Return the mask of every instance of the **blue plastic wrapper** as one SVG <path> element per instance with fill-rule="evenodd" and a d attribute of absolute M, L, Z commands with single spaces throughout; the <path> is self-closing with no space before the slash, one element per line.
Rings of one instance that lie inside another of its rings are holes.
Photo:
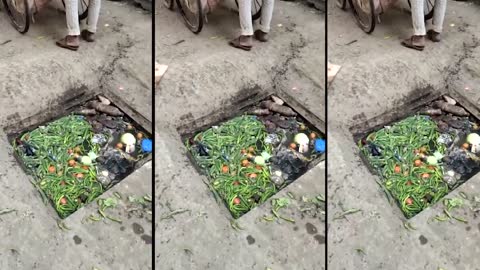
<path fill-rule="evenodd" d="M 324 153 L 326 149 L 326 148 L 325 144 L 326 146 L 325 140 L 321 139 L 316 139 L 314 143 L 314 147 L 315 151 L 320 153 Z"/>
<path fill-rule="evenodd" d="M 148 139 L 143 139 L 141 143 L 141 147 L 143 152 L 150 153 L 152 152 L 152 140 Z"/>

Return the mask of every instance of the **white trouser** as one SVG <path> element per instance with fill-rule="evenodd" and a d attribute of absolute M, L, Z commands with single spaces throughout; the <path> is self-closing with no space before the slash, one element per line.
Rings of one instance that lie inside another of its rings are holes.
<path fill-rule="evenodd" d="M 80 0 L 65 0 L 66 19 L 67 21 L 68 35 L 72 35 L 76 36 L 80 35 L 80 28 L 78 16 L 79 16 L 78 8 Z M 100 10 L 101 4 L 101 0 L 90 0 L 89 5 L 87 24 L 87 31 L 94 33 L 97 31 L 97 25 L 99 17 Z"/>
<path fill-rule="evenodd" d="M 426 32 L 424 16 L 424 0 L 411 0 L 412 18 L 413 25 L 414 31 L 414 35 L 426 35 Z M 432 21 L 433 27 L 432 27 L 435 32 L 441 33 L 443 29 L 443 24 L 446 11 L 447 4 L 447 0 L 435 0 L 433 22 Z"/>
<path fill-rule="evenodd" d="M 241 35 L 245 35 L 249 36 L 253 34 L 252 9 L 252 0 L 238 0 L 239 10 L 240 23 L 241 27 Z M 273 14 L 274 4 L 274 0 L 263 0 L 262 5 L 262 10 L 259 29 L 263 32 L 268 33 L 270 30 L 270 26 Z"/>

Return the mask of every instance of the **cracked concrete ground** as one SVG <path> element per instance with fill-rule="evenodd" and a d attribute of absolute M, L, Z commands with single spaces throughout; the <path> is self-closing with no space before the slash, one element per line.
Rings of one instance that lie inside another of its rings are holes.
<path fill-rule="evenodd" d="M 113 192 L 124 194 L 124 200 L 112 214 L 123 219 L 123 224 L 101 222 L 84 224 L 80 223 L 84 217 L 97 212 L 97 205 L 93 203 L 79 210 L 63 221 L 72 230 L 62 231 L 57 226 L 57 217 L 50 206 L 44 205 L 39 194 L 29 181 L 29 177 L 17 166 L 3 128 L 29 116 L 37 114 L 57 104 L 60 98 L 83 87 L 96 92 L 111 92 L 119 96 L 151 122 L 151 51 L 151 15 L 127 3 L 116 3 L 105 1 L 102 7 L 97 42 L 90 44 L 82 43 L 79 52 L 72 52 L 57 48 L 53 42 L 65 35 L 63 14 L 50 8 L 36 17 L 36 21 L 26 35 L 20 35 L 11 26 L 3 8 L 0 15 L 0 109 L 1 142 L 0 149 L 0 162 L 2 169 L 0 176 L 0 209 L 11 208 L 17 211 L 0 216 L 0 269 L 121 269 L 151 269 L 152 239 L 151 222 L 147 218 L 128 215 L 129 203 L 124 201 L 127 195 L 140 196 L 152 194 L 151 163 L 148 163 L 104 194 L 100 198 L 111 197 Z"/>
<path fill-rule="evenodd" d="M 270 42 L 265 44 L 256 43 L 250 53 L 228 47 L 227 41 L 235 37 L 238 26 L 237 16 L 229 10 L 218 9 L 208 17 L 209 22 L 199 35 L 194 35 L 187 30 L 178 14 L 167 10 L 158 1 L 156 9 L 156 61 L 170 66 L 157 89 L 155 98 L 156 106 L 156 166 L 155 170 L 156 208 L 156 269 L 275 269 L 324 269 L 324 246 L 325 226 L 320 218 L 303 217 L 297 209 L 298 200 L 285 212 L 296 220 L 296 224 L 259 221 L 261 217 L 270 213 L 270 200 L 237 220 L 243 230 L 237 231 L 231 227 L 229 214 L 225 208 L 216 203 L 214 197 L 202 181 L 204 177 L 199 175 L 189 161 L 177 130 L 179 126 L 214 112 L 228 109 L 235 97 L 252 89 L 288 93 L 318 117 L 324 121 L 324 91 L 325 77 L 324 54 L 325 48 L 324 15 L 304 5 L 279 1 L 276 4 Z M 325 193 L 324 163 L 323 162 L 272 198 L 285 197 L 287 192 L 310 197 Z M 190 210 L 171 219 L 162 219 L 172 211 L 181 209 Z"/>
<path fill-rule="evenodd" d="M 371 35 L 364 34 L 356 25 L 352 13 L 339 10 L 329 2 L 328 47 L 329 61 L 343 66 L 328 92 L 328 172 L 328 225 L 328 263 L 330 269 L 452 269 L 465 270 L 480 269 L 478 239 L 480 235 L 480 218 L 465 207 L 457 213 L 468 220 L 468 224 L 457 222 L 438 222 L 428 223 L 428 219 L 442 212 L 442 203 L 438 203 L 408 221 L 417 229 L 411 232 L 404 228 L 404 219 L 397 206 L 388 204 L 386 197 L 376 183 L 375 178 L 363 164 L 360 158 L 349 127 L 382 114 L 393 111 L 404 103 L 410 95 L 426 89 L 456 91 L 467 97 L 469 101 L 478 106 L 480 102 L 480 92 L 478 88 L 480 80 L 480 59 L 479 32 L 480 6 L 472 3 L 449 1 L 442 43 L 435 44 L 428 42 L 424 53 L 400 47 L 400 40 L 412 34 L 409 14 L 396 9 L 390 11 L 382 17 L 382 22 Z M 480 176 L 477 175 L 446 197 L 455 197 L 462 191 L 471 196 L 480 194 Z M 341 207 L 363 209 L 363 211 L 343 219 L 333 220 L 334 216 L 342 212 Z M 366 253 L 358 252 L 359 248 Z"/>

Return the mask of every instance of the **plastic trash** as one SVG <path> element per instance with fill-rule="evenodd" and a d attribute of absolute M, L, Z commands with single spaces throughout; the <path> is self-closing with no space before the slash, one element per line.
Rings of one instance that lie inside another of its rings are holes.
<path fill-rule="evenodd" d="M 147 153 L 151 153 L 152 151 L 152 140 L 148 139 L 143 139 L 141 142 L 141 148 L 143 152 Z"/>
<path fill-rule="evenodd" d="M 271 182 L 272 182 L 278 187 L 279 187 L 285 183 L 285 179 L 284 179 L 281 171 L 277 170 L 273 172 L 271 176 Z"/>
<path fill-rule="evenodd" d="M 105 135 L 101 134 L 94 134 L 94 135 L 92 139 L 92 143 L 94 144 L 98 144 L 102 146 L 107 142 L 107 139 Z"/>
<path fill-rule="evenodd" d="M 314 146 L 314 148 L 315 152 L 322 153 L 324 153 L 326 150 L 326 145 L 325 140 L 321 139 L 315 139 Z"/>

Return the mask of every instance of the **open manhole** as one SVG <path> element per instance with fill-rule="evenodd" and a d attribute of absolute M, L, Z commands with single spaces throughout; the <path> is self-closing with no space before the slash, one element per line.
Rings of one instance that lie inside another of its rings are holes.
<path fill-rule="evenodd" d="M 480 129 L 479 110 L 463 97 L 454 93 L 447 94 L 426 94 L 408 105 L 397 110 L 391 114 L 376 118 L 353 129 L 359 131 L 354 137 L 359 146 L 362 158 L 372 172 L 380 176 L 380 183 L 386 193 L 394 199 L 406 218 L 410 218 L 439 201 L 450 192 L 465 182 L 480 171 Z"/>
<path fill-rule="evenodd" d="M 324 125 L 319 119 L 290 97 L 286 95 L 281 96 L 269 94 L 264 96 L 257 95 L 251 96 L 216 114 L 203 118 L 180 129 L 190 159 L 200 173 L 207 176 L 208 183 L 216 198 L 222 200 L 233 217 L 238 218 L 255 207 L 265 202 L 272 196 L 311 169 L 322 160 L 325 149 L 324 133 L 320 131 Z"/>
<path fill-rule="evenodd" d="M 152 145 L 150 127 L 148 121 L 142 117 L 117 97 L 83 93 L 64 102 L 56 107 L 20 122 L 5 129 L 10 142 L 13 146 L 15 158 L 28 175 L 32 175 L 34 179 L 33 183 L 42 195 L 45 200 L 49 201 L 61 218 L 65 218 L 83 206 L 93 201 L 104 192 L 121 181 L 151 158 Z"/>

